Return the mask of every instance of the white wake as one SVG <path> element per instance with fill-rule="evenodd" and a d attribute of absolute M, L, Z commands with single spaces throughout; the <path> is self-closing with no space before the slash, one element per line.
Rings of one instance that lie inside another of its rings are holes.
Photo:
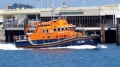
<path fill-rule="evenodd" d="M 0 50 L 22 50 L 22 48 L 16 48 L 14 44 L 10 43 L 0 43 Z"/>
<path fill-rule="evenodd" d="M 97 48 L 107 48 L 107 46 L 105 45 L 99 44 L 98 43 Z"/>
<path fill-rule="evenodd" d="M 95 49 L 99 48 L 97 49 L 102 48 L 107 48 L 107 46 L 106 45 L 102 45 L 98 44 L 98 46 L 84 45 L 79 45 L 81 46 L 78 45 L 74 46 L 60 47 L 56 47 L 46 48 L 42 48 L 45 49 Z M 0 43 L 0 50 L 25 50 L 27 49 L 20 48 L 16 48 L 14 44 L 12 43 Z"/>
<path fill-rule="evenodd" d="M 46 48 L 44 49 L 98 49 L 102 48 L 106 48 L 108 47 L 104 45 L 100 45 L 98 44 L 97 46 L 87 45 L 79 45 L 81 46 L 77 45 L 79 46 L 75 45 L 77 46 L 72 46 L 62 47 L 58 47 Z"/>

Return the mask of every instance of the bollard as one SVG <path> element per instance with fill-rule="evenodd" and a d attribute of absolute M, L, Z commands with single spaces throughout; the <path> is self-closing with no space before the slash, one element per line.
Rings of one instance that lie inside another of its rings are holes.
<path fill-rule="evenodd" d="M 120 24 L 117 24 L 116 27 L 116 45 L 120 45 Z"/>

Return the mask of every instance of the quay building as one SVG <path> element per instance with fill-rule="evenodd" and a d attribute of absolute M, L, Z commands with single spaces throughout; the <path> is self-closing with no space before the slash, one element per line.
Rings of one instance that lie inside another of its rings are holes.
<path fill-rule="evenodd" d="M 48 21 L 52 19 L 53 19 L 53 15 L 55 19 L 56 17 L 57 19 L 58 14 L 57 16 L 58 13 L 61 14 L 61 15 L 66 17 L 69 24 L 70 23 L 74 24 L 78 27 L 100 27 L 100 23 L 104 23 L 106 27 L 107 26 L 113 26 L 117 24 L 118 23 L 120 23 L 120 4 L 114 4 L 102 6 L 98 6 L 84 7 L 80 6 L 82 7 L 74 7 L 66 6 L 64 3 L 64 5 L 60 7 L 54 8 L 54 10 L 53 12 L 53 8 L 34 8 L 30 9 L 18 8 L 14 9 L 10 8 L 6 9 L 0 9 L 0 22 L 5 22 L 7 18 L 8 19 L 12 19 L 14 16 L 14 18 L 19 20 L 19 24 L 20 22 L 21 24 L 25 17 L 28 17 L 29 19 L 29 21 Z"/>

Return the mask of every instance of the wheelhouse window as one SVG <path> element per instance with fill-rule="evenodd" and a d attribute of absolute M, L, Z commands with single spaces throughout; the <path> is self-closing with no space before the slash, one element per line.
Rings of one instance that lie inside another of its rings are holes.
<path fill-rule="evenodd" d="M 70 28 L 71 31 L 72 29 L 72 27 L 68 27 Z"/>
<path fill-rule="evenodd" d="M 76 27 L 73 27 L 74 31 Z"/>
<path fill-rule="evenodd" d="M 67 26 L 66 29 L 67 30 L 68 30 Z"/>
<path fill-rule="evenodd" d="M 64 28 L 61 28 L 62 31 L 64 31 Z"/>
<path fill-rule="evenodd" d="M 75 30 L 75 27 L 70 27 L 69 26 L 70 30 Z"/>
<path fill-rule="evenodd" d="M 42 32 L 45 33 L 45 30 L 43 28 Z"/>
<path fill-rule="evenodd" d="M 34 33 L 35 29 L 36 29 L 36 25 L 30 25 L 29 29 L 28 29 L 27 33 Z"/>
<path fill-rule="evenodd" d="M 67 30 L 70 30 L 70 27 L 67 27 Z"/>
<path fill-rule="evenodd" d="M 46 33 L 48 33 L 48 29 L 46 29 Z"/>
<path fill-rule="evenodd" d="M 75 30 L 76 27 L 66 27 L 65 30 Z"/>
<path fill-rule="evenodd" d="M 54 31 L 57 31 L 57 28 L 54 28 Z"/>
<path fill-rule="evenodd" d="M 60 31 L 60 28 L 58 28 L 58 31 Z"/>

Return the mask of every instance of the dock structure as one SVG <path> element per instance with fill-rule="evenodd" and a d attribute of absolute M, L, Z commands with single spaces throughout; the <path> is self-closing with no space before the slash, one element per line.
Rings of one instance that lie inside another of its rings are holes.
<path fill-rule="evenodd" d="M 116 44 L 120 46 L 120 19 L 118 17 L 116 27 Z M 119 19 L 119 20 L 118 21 L 118 19 Z"/>
<path fill-rule="evenodd" d="M 5 30 L 2 30 L 1 28 L 0 33 L 0 42 L 4 42 L 5 40 L 5 36 L 6 38 L 5 34 Z"/>
<path fill-rule="evenodd" d="M 0 27 L 0 42 L 4 42 L 5 40 L 5 30 L 1 28 L 4 26 L 1 24 Z"/>
<path fill-rule="evenodd" d="M 115 34 L 115 32 L 114 31 L 116 31 L 116 28 L 107 28 L 107 27 L 103 27 L 104 24 L 102 25 L 102 27 L 76 27 L 76 30 L 85 30 L 87 35 L 97 34 L 103 36 L 103 37 L 101 37 L 101 41 L 102 43 L 111 43 L 111 42 L 113 43 L 113 42 L 117 42 L 115 41 L 115 38 L 114 39 L 115 35 L 112 34 Z M 10 25 L 6 25 L 4 30 L 5 30 L 5 38 L 7 39 L 5 40 L 6 42 L 13 42 L 14 41 L 14 37 L 15 35 L 24 35 L 24 25 L 12 25 L 10 24 Z M 10 26 L 8 27 L 8 26 Z M 101 34 L 101 33 L 103 33 Z M 102 29 L 101 28 L 102 28 Z M 111 35 L 112 35 L 112 36 Z M 110 36 L 111 36 L 111 37 Z M 112 38 L 111 38 L 112 37 Z"/>

